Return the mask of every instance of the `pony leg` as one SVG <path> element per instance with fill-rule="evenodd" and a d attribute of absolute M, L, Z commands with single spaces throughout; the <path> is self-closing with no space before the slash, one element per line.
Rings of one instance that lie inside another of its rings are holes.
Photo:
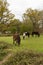
<path fill-rule="evenodd" d="M 14 45 L 14 41 L 13 39 L 13 43 Z"/>
<path fill-rule="evenodd" d="M 13 38 L 13 43 L 14 45 L 15 41 Z"/>

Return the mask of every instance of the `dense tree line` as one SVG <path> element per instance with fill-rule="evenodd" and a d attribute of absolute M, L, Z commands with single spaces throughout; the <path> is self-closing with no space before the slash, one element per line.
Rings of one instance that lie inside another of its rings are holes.
<path fill-rule="evenodd" d="M 10 31 L 10 33 L 12 33 L 16 31 L 21 32 L 19 33 L 27 32 L 25 31 L 29 32 L 36 31 L 40 31 L 40 28 L 42 32 L 43 30 L 43 10 L 38 10 L 34 9 L 36 10 L 30 9 L 32 8 L 27 9 L 25 13 L 24 12 L 22 17 L 23 19 L 22 23 L 19 19 L 15 19 L 15 15 L 10 12 L 8 8 L 9 5 L 6 0 L 0 0 L 0 32 L 5 33 L 7 32 L 5 31 Z"/>

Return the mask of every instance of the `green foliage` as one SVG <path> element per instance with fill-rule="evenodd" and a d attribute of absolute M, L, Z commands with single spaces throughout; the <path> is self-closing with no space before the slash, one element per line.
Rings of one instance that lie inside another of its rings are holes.
<path fill-rule="evenodd" d="M 5 50 L 1 50 L 0 48 L 0 61 L 2 61 L 9 52 Z"/>
<path fill-rule="evenodd" d="M 38 31 L 40 31 L 38 21 L 40 21 L 41 19 L 42 23 L 42 32 L 43 30 L 43 10 L 41 11 L 35 10 L 37 9 L 34 10 L 30 8 L 26 10 L 26 11 L 23 15 L 23 22 L 19 22 L 21 21 L 18 19 L 13 18 L 16 16 L 10 12 L 8 8 L 9 4 L 8 4 L 7 0 L 0 0 L 0 31 L 3 33 L 5 33 L 5 31 L 11 31 L 11 33 L 15 32 L 16 31 L 20 32 L 21 34 L 26 31 L 32 32 L 33 30 Z"/>
<path fill-rule="evenodd" d="M 12 46 L 12 45 L 5 42 L 0 42 L 0 50 L 6 49 L 10 49 Z"/>
<path fill-rule="evenodd" d="M 10 44 L 8 44 L 4 42 L 0 42 L 0 61 L 1 61 L 5 58 L 8 53 L 9 53 L 11 52 L 6 49 L 11 49 L 12 45 Z"/>
<path fill-rule="evenodd" d="M 0 31 L 5 33 L 6 29 L 8 32 L 9 28 L 9 24 L 12 19 L 14 19 L 14 17 L 15 15 L 11 13 L 10 12 L 8 8 L 9 5 L 7 1 L 5 0 L 0 0 Z"/>
<path fill-rule="evenodd" d="M 20 27 L 21 23 L 19 19 L 15 19 L 11 21 L 10 20 L 9 29 L 13 34 L 15 31 L 21 32 L 20 31 Z"/>
<path fill-rule="evenodd" d="M 43 14 L 40 16 L 40 11 L 36 10 L 37 9 L 34 10 L 30 8 L 28 9 L 27 9 L 25 13 L 23 15 L 23 21 L 29 21 L 27 22 L 31 21 L 32 22 L 31 27 L 33 25 L 32 29 L 34 30 L 32 31 L 40 31 L 39 28 L 39 26 L 38 21 L 43 20 L 41 18 Z"/>
<path fill-rule="evenodd" d="M 29 64 L 34 65 L 41 65 L 39 64 L 43 65 L 43 55 L 42 54 L 31 51 L 27 50 L 23 50 L 25 51 L 18 51 L 18 52 L 13 54 L 8 60 L 7 62 L 2 65 L 31 65 Z"/>

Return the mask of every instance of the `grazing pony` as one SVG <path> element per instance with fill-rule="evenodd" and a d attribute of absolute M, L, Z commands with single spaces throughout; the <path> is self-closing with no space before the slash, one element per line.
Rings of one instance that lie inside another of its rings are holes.
<path fill-rule="evenodd" d="M 19 46 L 20 44 L 20 39 L 21 41 L 19 33 L 15 32 L 17 33 L 13 34 L 13 45 L 15 40 L 15 43 L 16 41 L 15 46 L 16 44 L 16 42 Z"/>
<path fill-rule="evenodd" d="M 36 35 L 37 36 L 38 36 L 39 38 L 40 34 L 39 32 L 32 32 L 32 36 Z"/>
<path fill-rule="evenodd" d="M 24 32 L 23 34 L 23 39 L 25 39 L 25 35 L 26 36 Z"/>
<path fill-rule="evenodd" d="M 25 36 L 28 36 L 29 38 L 30 34 L 29 32 L 24 32 L 23 35 L 23 39 L 25 39 Z"/>
<path fill-rule="evenodd" d="M 25 35 L 29 37 L 30 35 L 30 33 L 29 32 L 25 32 Z"/>

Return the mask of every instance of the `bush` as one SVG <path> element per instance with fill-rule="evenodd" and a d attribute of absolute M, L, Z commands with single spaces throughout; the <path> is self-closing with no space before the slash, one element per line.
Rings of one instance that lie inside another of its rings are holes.
<path fill-rule="evenodd" d="M 41 54 L 34 52 L 31 51 L 31 52 L 27 50 L 23 51 L 21 51 L 20 53 L 20 51 L 15 53 L 9 58 L 7 62 L 2 65 L 43 65 L 43 54 Z"/>
<path fill-rule="evenodd" d="M 12 52 L 10 51 L 9 50 L 12 46 L 12 45 L 5 42 L 0 42 L 0 61 L 2 61 L 8 53 Z M 8 50 L 7 50 L 7 49 L 8 49 Z"/>
<path fill-rule="evenodd" d="M 1 50 L 0 53 L 0 61 L 2 61 L 9 52 L 4 50 Z"/>
<path fill-rule="evenodd" d="M 8 49 L 12 47 L 12 45 L 5 42 L 0 42 L 0 50 L 3 49 Z"/>

